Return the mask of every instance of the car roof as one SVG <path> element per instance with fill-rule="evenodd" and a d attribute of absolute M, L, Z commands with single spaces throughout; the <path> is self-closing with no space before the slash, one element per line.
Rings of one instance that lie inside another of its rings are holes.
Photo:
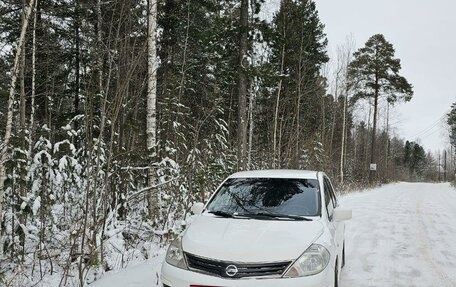
<path fill-rule="evenodd" d="M 257 170 L 237 172 L 228 177 L 230 178 L 289 178 L 310 179 L 318 179 L 318 171 L 302 170 L 280 169 L 271 169 L 269 170 Z"/>

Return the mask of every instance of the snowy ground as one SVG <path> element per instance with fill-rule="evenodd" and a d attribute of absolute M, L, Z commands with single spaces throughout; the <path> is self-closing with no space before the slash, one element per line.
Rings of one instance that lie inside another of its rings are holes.
<path fill-rule="evenodd" d="M 96 287 L 150 287 L 159 286 L 159 277 L 161 264 L 164 259 L 164 253 L 144 263 L 131 267 L 130 267 L 125 270 L 115 274 L 110 274 L 90 285 Z"/>
<path fill-rule="evenodd" d="M 353 209 L 353 220 L 348 223 L 346 232 L 347 248 L 347 265 L 341 276 L 341 286 L 418 286 L 422 287 L 435 286 L 456 286 L 456 190 L 448 184 L 399 183 L 401 184 L 390 185 L 368 192 L 349 196 L 342 201 L 345 206 Z"/>
<path fill-rule="evenodd" d="M 346 266 L 341 275 L 341 287 L 357 286 L 400 287 L 456 286 L 456 190 L 448 184 L 406 183 L 388 185 L 363 193 L 351 194 L 342 199 L 342 206 L 352 208 L 354 217 L 347 225 L 346 235 L 347 245 L 347 261 Z M 163 255 L 153 259 L 148 262 L 128 269 L 119 273 L 107 276 L 92 286 L 99 287 L 155 287 Z"/>

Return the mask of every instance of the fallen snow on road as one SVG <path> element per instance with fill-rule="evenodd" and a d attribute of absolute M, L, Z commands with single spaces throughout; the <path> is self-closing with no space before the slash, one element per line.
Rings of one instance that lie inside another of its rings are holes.
<path fill-rule="evenodd" d="M 412 183 L 401 183 L 386 186 L 367 192 L 348 196 L 341 201 L 345 208 L 353 208 L 353 218 L 347 225 L 346 233 L 347 265 L 341 275 L 341 286 L 420 286 L 424 287 L 433 286 L 456 286 L 456 190 L 448 184 Z"/>
<path fill-rule="evenodd" d="M 343 207 L 353 209 L 353 219 L 347 223 L 346 236 L 346 265 L 341 275 L 341 287 L 373 286 L 380 287 L 411 287 L 456 286 L 456 190 L 448 184 L 410 183 L 397 183 L 388 185 L 362 193 L 356 193 L 345 196 L 341 201 Z M 163 254 L 143 264 L 129 268 L 116 274 L 107 276 L 91 285 L 97 287 L 147 287 L 157 286 L 159 272 Z"/>

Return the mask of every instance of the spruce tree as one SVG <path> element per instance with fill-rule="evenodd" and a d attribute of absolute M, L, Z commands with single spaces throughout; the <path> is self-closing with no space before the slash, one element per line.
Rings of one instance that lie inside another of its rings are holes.
<path fill-rule="evenodd" d="M 300 160 L 307 144 L 310 150 L 314 150 L 315 137 L 308 136 L 317 134 L 321 122 L 320 113 L 322 106 L 320 98 L 324 95 L 323 83 L 320 71 L 321 66 L 328 61 L 327 50 L 327 40 L 324 31 L 324 26 L 320 20 L 315 2 L 311 0 L 299 1 L 283 0 L 278 13 L 273 20 L 272 33 L 269 33 L 272 51 L 271 60 L 275 70 L 275 80 L 272 84 L 274 88 L 271 102 L 272 106 L 270 114 L 274 114 L 273 138 L 275 157 L 280 165 L 300 167 Z M 283 131 L 280 126 L 287 127 Z"/>
<path fill-rule="evenodd" d="M 447 124 L 449 125 L 450 133 L 450 142 L 453 147 L 456 147 L 456 103 L 453 103 L 451 107 L 451 111 L 448 113 L 447 118 Z"/>

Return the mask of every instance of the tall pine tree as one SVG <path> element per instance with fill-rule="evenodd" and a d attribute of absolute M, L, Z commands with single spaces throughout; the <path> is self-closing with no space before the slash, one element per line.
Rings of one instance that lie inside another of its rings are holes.
<path fill-rule="evenodd" d="M 392 44 L 387 41 L 383 35 L 379 34 L 373 36 L 366 42 L 365 46 L 354 53 L 354 59 L 349 66 L 349 75 L 352 85 L 355 86 L 356 92 L 355 99 L 365 98 L 369 98 L 373 99 L 373 107 L 374 107 L 370 162 L 375 164 L 376 160 L 376 138 L 378 111 L 379 101 L 381 97 L 386 97 L 388 103 L 394 103 L 400 100 L 411 101 L 413 94 L 413 86 L 402 76 L 398 74 L 401 69 L 401 64 L 399 59 L 395 58 L 395 50 Z M 369 177 L 371 183 L 373 180 L 374 172 L 370 170 Z"/>

